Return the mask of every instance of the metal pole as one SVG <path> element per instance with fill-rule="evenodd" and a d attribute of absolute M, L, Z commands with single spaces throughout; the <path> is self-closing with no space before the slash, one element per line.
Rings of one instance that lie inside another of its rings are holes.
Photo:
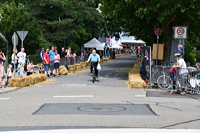
<path fill-rule="evenodd" d="M 157 36 L 157 41 L 156 54 L 156 67 L 158 64 L 158 48 L 159 40 L 159 36 Z"/>
<path fill-rule="evenodd" d="M 22 47 L 20 48 L 23 48 L 23 39 L 22 42 Z"/>
<path fill-rule="evenodd" d="M 149 54 L 150 52 L 149 56 L 150 68 L 150 78 L 149 79 L 150 83 L 152 83 L 151 80 L 152 70 L 151 72 L 152 67 L 151 60 L 152 62 L 152 58 L 151 54 L 152 54 L 151 50 L 151 46 L 149 46 L 150 50 Z"/>

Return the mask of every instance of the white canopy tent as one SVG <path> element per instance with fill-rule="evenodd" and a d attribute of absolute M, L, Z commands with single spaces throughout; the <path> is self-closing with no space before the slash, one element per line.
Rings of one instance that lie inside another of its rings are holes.
<path fill-rule="evenodd" d="M 93 38 L 93 39 L 86 43 L 84 45 L 85 48 L 96 48 L 98 50 L 103 50 L 105 45 L 106 44 L 104 44 L 100 42 L 95 38 Z"/>

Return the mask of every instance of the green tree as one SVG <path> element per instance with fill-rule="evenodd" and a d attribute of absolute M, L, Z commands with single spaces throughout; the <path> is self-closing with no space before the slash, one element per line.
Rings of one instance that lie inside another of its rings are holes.
<path fill-rule="evenodd" d="M 0 26 L 2 31 L 5 35 L 9 42 L 9 52 L 10 50 L 9 56 L 12 52 L 12 47 L 13 49 L 12 40 L 12 36 L 14 32 L 19 31 L 29 31 L 29 32 L 25 40 L 24 41 L 24 47 L 26 48 L 26 52 L 29 54 L 35 54 L 39 45 L 38 42 L 38 34 L 39 32 L 36 19 L 33 17 L 31 17 L 30 13 L 25 11 L 25 9 L 23 5 L 16 5 L 16 1 L 13 0 L 13 1 L 5 3 L 0 3 L 0 15 L 1 13 L 0 20 Z M 19 38 L 19 40 L 18 49 L 22 48 L 21 47 L 21 42 Z"/>
<path fill-rule="evenodd" d="M 121 1 L 113 0 L 101 0 L 102 4 L 101 10 L 103 15 L 105 19 L 112 22 L 112 23 L 116 23 L 121 26 L 123 30 L 128 31 L 130 35 L 134 35 L 136 38 L 144 40 L 149 46 L 156 42 L 156 37 L 153 31 L 157 28 L 162 28 L 162 33 L 160 37 L 160 42 L 165 44 L 164 62 L 169 63 L 170 50 L 173 32 L 172 27 L 177 26 L 188 26 L 189 28 L 188 41 L 195 41 L 198 39 L 194 39 L 191 33 L 195 33 L 196 37 L 195 38 L 199 36 L 199 30 L 198 30 L 200 22 L 199 16 L 200 14 L 200 6 L 199 8 L 200 1 L 192 0 L 162 0 L 163 1 L 157 0 L 119 0 Z"/>

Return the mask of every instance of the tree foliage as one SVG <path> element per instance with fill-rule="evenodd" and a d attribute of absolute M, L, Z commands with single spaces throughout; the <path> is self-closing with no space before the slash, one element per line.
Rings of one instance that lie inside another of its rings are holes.
<path fill-rule="evenodd" d="M 160 38 L 160 42 L 165 44 L 165 58 L 166 63 L 169 58 L 170 46 L 173 32 L 172 27 L 177 26 L 188 26 L 189 28 L 188 41 L 192 41 L 195 42 L 199 36 L 200 32 L 199 31 L 200 18 L 199 20 L 200 12 L 200 6 L 199 8 L 200 1 L 194 0 L 161 0 L 163 1 L 157 0 L 119 0 L 121 1 L 113 0 L 101 0 L 102 4 L 101 8 L 104 18 L 112 23 L 116 23 L 122 26 L 123 30 L 128 31 L 130 35 L 134 35 L 136 38 L 144 40 L 147 44 L 151 45 L 156 42 L 156 37 L 153 31 L 157 28 L 162 28 L 162 33 Z M 195 34 L 195 37 L 191 36 Z"/>
<path fill-rule="evenodd" d="M 102 33 L 102 29 L 103 23 L 101 14 L 95 9 L 98 5 L 98 0 L 33 0 L 0 0 L 0 25 L 1 29 L 8 39 L 10 43 L 10 50 L 12 47 L 11 43 L 13 32 L 20 31 L 29 31 L 29 32 L 24 42 L 27 54 L 31 54 L 38 53 L 39 49 L 42 47 L 48 48 L 53 45 L 57 46 L 60 50 L 61 47 L 72 47 L 72 50 L 78 51 L 83 44 L 88 41 L 94 37 L 98 37 Z M 20 41 L 18 47 L 20 49 Z"/>

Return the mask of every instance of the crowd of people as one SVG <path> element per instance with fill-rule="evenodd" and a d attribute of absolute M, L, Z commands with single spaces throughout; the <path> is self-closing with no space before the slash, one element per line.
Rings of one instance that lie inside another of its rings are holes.
<path fill-rule="evenodd" d="M 4 66 L 5 61 L 7 60 L 1 49 L 0 52 L 0 87 L 2 87 L 2 82 L 4 77 L 7 77 L 7 81 L 6 83 L 7 85 L 10 78 L 14 78 L 16 75 L 14 74 L 17 74 L 18 77 L 23 77 L 26 75 L 28 76 L 35 73 L 34 70 L 35 67 L 38 67 L 38 65 L 34 65 L 34 62 L 31 60 L 27 62 L 26 57 L 27 59 L 27 56 L 25 52 L 25 48 L 21 48 L 21 50 L 19 53 L 17 49 L 13 49 L 13 53 L 11 56 L 11 64 L 8 65 L 7 71 L 5 71 Z M 42 48 L 39 54 L 40 54 L 40 59 L 41 63 L 44 67 L 44 71 L 40 71 L 40 73 L 44 73 L 49 77 L 51 76 L 58 77 L 59 72 L 58 71 L 60 65 L 65 65 L 76 64 L 77 56 L 76 52 L 75 50 L 73 54 L 71 51 L 71 48 L 66 49 L 62 48 L 61 52 L 59 55 L 57 48 L 58 47 L 51 47 L 51 50 Z"/>

